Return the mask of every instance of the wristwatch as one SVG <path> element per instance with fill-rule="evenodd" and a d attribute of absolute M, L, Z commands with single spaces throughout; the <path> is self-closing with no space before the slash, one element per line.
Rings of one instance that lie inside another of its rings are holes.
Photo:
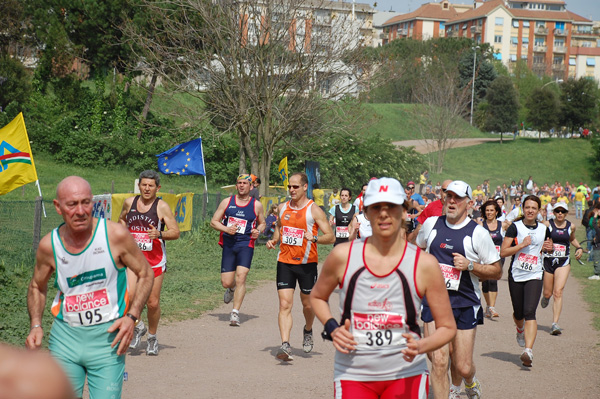
<path fill-rule="evenodd" d="M 138 324 L 140 320 L 130 313 L 127 313 L 126 316 L 130 318 L 134 321 L 134 322 L 137 327 L 137 323 Z"/>
<path fill-rule="evenodd" d="M 318 237 L 317 236 L 313 236 L 313 240 L 312 238 L 313 243 L 315 243 L 316 244 L 318 240 Z"/>
<path fill-rule="evenodd" d="M 467 270 L 471 272 L 472 271 L 474 270 L 474 265 L 473 261 L 470 261 L 468 265 Z"/>
<path fill-rule="evenodd" d="M 159 232 L 159 237 L 157 238 L 162 239 L 163 238 L 162 233 L 162 231 Z"/>

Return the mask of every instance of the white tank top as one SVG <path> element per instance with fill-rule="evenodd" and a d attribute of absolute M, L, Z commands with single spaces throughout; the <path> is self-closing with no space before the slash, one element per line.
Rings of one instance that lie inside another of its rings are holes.
<path fill-rule="evenodd" d="M 92 240 L 84 250 L 76 255 L 66 251 L 59 233 L 60 226 L 52 231 L 51 235 L 56 271 L 55 285 L 58 291 L 52 305 L 52 312 L 56 319 L 64 321 L 74 327 L 95 325 L 102 324 L 117 319 L 125 314 L 129 304 L 127 285 L 126 268 L 118 269 L 113 259 L 108 242 L 106 219 L 98 219 Z"/>
<path fill-rule="evenodd" d="M 398 265 L 384 277 L 373 274 L 364 261 L 364 247 L 367 241 L 354 240 L 351 245 L 349 259 L 344 278 L 340 286 L 340 310 L 343 324 L 347 318 L 351 319 L 351 332 L 358 343 L 357 349 L 348 355 L 335 351 L 334 381 L 346 380 L 361 381 L 375 381 L 394 380 L 427 373 L 426 355 L 417 355 L 411 363 L 405 361 L 401 352 L 406 346 L 402 333 L 412 332 L 420 336 L 420 329 L 418 325 L 418 315 L 421 305 L 421 298 L 418 294 L 415 279 L 415 272 L 420 250 L 415 245 L 407 243 L 404 253 Z"/>
<path fill-rule="evenodd" d="M 511 268 L 512 276 L 515 282 L 522 282 L 536 279 L 540 280 L 543 276 L 542 247 L 545 240 L 547 227 L 543 224 L 538 222 L 536 229 L 530 229 L 524 225 L 522 220 L 513 223 L 517 230 L 517 234 L 516 241 L 521 243 L 527 235 L 531 237 L 531 244 L 518 252 L 512 257 Z"/>

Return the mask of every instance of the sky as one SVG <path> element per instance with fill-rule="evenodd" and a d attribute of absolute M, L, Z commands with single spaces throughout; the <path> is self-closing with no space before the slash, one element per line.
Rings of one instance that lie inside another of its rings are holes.
<path fill-rule="evenodd" d="M 389 11 L 391 9 L 396 12 L 407 13 L 415 10 L 420 7 L 423 3 L 434 2 L 437 0 L 356 0 L 357 3 L 367 3 L 373 6 L 376 1 L 377 5 L 375 8 L 379 11 Z M 596 21 L 600 21 L 600 0 L 565 0 L 567 6 L 567 10 L 571 11 L 582 16 Z M 473 0 L 450 0 L 451 3 L 464 4 L 473 4 Z M 350 0 L 345 0 L 346 2 L 350 2 Z"/>

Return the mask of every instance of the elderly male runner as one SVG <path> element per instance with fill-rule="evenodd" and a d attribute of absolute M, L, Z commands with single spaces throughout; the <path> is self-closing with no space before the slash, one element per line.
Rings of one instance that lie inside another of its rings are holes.
<path fill-rule="evenodd" d="M 30 349 L 40 348 L 43 339 L 42 316 L 46 301 L 48 282 L 55 270 L 56 274 L 55 283 L 58 291 L 51 309 L 55 318 L 50 335 L 49 346 L 50 352 L 59 362 L 69 377 L 78 397 L 82 397 L 86 375 L 91 399 L 112 399 L 121 397 L 126 350 L 132 337 L 134 328 L 152 287 L 153 275 L 147 261 L 127 230 L 117 223 L 92 217 L 93 202 L 90 184 L 78 176 L 69 176 L 59 183 L 54 203 L 57 213 L 63 217 L 64 223 L 41 239 L 36 256 L 36 263 L 27 298 L 31 328 L 25 344 Z M 138 279 L 137 290 L 132 296 L 128 290 L 126 270 L 130 270 Z"/>
<path fill-rule="evenodd" d="M 154 170 L 145 170 L 139 176 L 139 186 L 140 195 L 128 198 L 124 201 L 121 214 L 118 221 L 127 227 L 145 256 L 154 272 L 154 284 L 147 302 L 148 329 L 141 320 L 135 330 L 135 334 L 131 343 L 130 348 L 134 349 L 138 347 L 143 335 L 148 331 L 146 354 L 157 357 L 159 349 L 158 342 L 156 335 L 161 314 L 160 303 L 160 295 L 166 267 L 166 255 L 165 240 L 175 240 L 179 238 L 180 231 L 168 203 L 156 197 L 160 187 L 160 175 Z M 130 290 L 135 293 L 136 278 L 130 272 L 129 276 Z M 164 231 L 165 225 L 168 230 Z"/>
<path fill-rule="evenodd" d="M 261 203 L 250 195 L 252 183 L 250 175 L 243 174 L 238 176 L 236 183 L 237 194 L 223 200 L 212 217 L 210 225 L 221 233 L 219 244 L 223 247 L 221 266 L 221 283 L 226 290 L 224 296 L 224 302 L 229 304 L 233 298 L 233 309 L 230 315 L 230 326 L 240 326 L 239 312 L 246 292 L 246 279 L 251 266 L 254 250 L 255 241 L 264 230 L 266 226 L 263 207 Z"/>
<path fill-rule="evenodd" d="M 481 398 L 481 385 L 475 376 L 475 367 L 473 359 L 473 351 L 477 324 L 483 324 L 483 314 L 479 284 L 479 279 L 500 279 L 502 272 L 499 255 L 489 234 L 484 228 L 467 217 L 467 210 L 472 201 L 472 191 L 470 186 L 462 181 L 453 181 L 446 187 L 445 216 L 431 217 L 426 220 L 416 239 L 416 244 L 436 257 L 442 270 L 458 330 L 456 336 L 451 343 L 432 353 L 432 388 L 436 398 L 458 399 L 460 394 L 460 386 L 464 378 L 467 396 L 471 398 Z M 435 325 L 425 297 L 421 317 L 425 323 L 424 330 L 425 336 L 435 331 Z M 451 365 L 452 387 L 449 387 L 448 374 L 448 366 Z"/>
<path fill-rule="evenodd" d="M 279 301 L 279 308 L 278 321 L 282 344 L 276 356 L 283 361 L 293 360 L 292 352 L 289 341 L 292 324 L 292 317 L 291 312 L 295 287 L 297 281 L 301 291 L 300 295 L 305 321 L 303 337 L 303 350 L 307 353 L 311 351 L 313 347 L 312 327 L 315 315 L 310 304 L 310 294 L 317 279 L 317 270 L 318 256 L 316 244 L 333 244 L 335 238 L 326 216 L 322 209 L 306 196 L 308 188 L 308 179 L 305 173 L 295 173 L 290 176 L 288 188 L 290 193 L 291 200 L 279 205 L 279 218 L 272 239 L 267 242 L 267 248 L 273 249 L 281 239 L 277 267 L 277 286 Z M 319 228 L 325 234 L 318 236 Z"/>

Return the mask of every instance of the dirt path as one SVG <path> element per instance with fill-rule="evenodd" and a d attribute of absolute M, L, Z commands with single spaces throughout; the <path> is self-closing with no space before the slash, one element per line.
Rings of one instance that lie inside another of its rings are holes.
<path fill-rule="evenodd" d="M 298 294 L 296 294 L 293 313 L 294 323 L 291 339 L 295 360 L 284 364 L 274 357 L 280 342 L 277 324 L 278 302 L 274 283 L 269 281 L 247 295 L 241 315 L 242 325 L 238 328 L 228 326 L 229 305 L 224 305 L 198 319 L 164 325 L 159 328 L 160 356 L 148 358 L 142 350 L 128 356 L 126 370 L 130 379 L 124 383 L 124 398 L 224 398 L 228 397 L 304 399 L 311 398 L 331 398 L 333 394 L 333 346 L 328 342 L 323 342 L 318 335 L 322 329 L 321 323 L 315 322 L 315 348 L 311 354 L 303 354 L 301 347 L 303 321 Z M 475 352 L 475 362 L 485 398 L 531 398 L 560 399 L 569 397 L 584 398 L 598 397 L 600 388 L 600 335 L 591 326 L 592 317 L 580 297 L 580 286 L 574 278 L 570 278 L 565 289 L 563 313 L 560 324 L 564 331 L 560 337 L 549 335 L 552 318 L 551 304 L 547 309 L 538 308 L 539 333 L 534 348 L 534 366 L 529 369 L 522 367 L 519 358 L 521 351 L 516 342 L 505 271 L 503 278 L 500 282 L 497 308 L 501 316 L 497 321 L 486 321 L 478 330 Z M 337 312 L 338 301 L 335 293 L 331 301 Z"/>
<path fill-rule="evenodd" d="M 416 151 L 422 154 L 425 154 L 434 151 L 435 146 L 431 140 L 407 140 L 403 141 L 397 141 L 392 143 L 397 146 L 401 146 L 405 147 L 414 146 Z M 466 138 L 462 139 L 450 140 L 449 148 L 465 147 L 470 146 L 481 144 L 485 142 L 494 141 L 500 141 L 500 137 L 496 138 Z M 506 136 L 503 140 L 507 140 Z"/>

